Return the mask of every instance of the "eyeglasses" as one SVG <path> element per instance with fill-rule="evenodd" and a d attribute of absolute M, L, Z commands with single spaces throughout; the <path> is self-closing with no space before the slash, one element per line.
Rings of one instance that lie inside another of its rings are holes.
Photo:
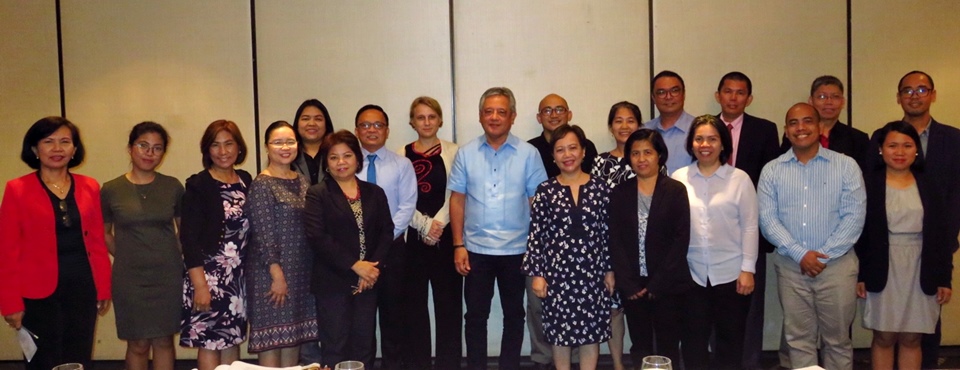
<path fill-rule="evenodd" d="M 671 97 L 675 97 L 678 96 L 682 94 L 684 90 L 680 87 L 674 87 L 668 90 L 666 89 L 659 89 L 654 91 L 654 93 L 657 97 L 662 98 L 666 96 L 668 93 Z"/>
<path fill-rule="evenodd" d="M 815 96 L 814 97 L 819 101 L 829 101 L 827 100 L 839 101 L 843 99 L 843 96 L 838 94 L 829 95 L 827 94 L 819 94 Z"/>
<path fill-rule="evenodd" d="M 294 140 L 274 140 L 276 141 L 272 141 L 268 142 L 269 145 L 276 148 L 281 148 L 286 147 L 293 148 L 297 147 L 297 142 Z"/>
<path fill-rule="evenodd" d="M 922 98 L 928 96 L 931 89 L 923 86 L 913 89 L 915 88 L 905 88 L 899 91 L 899 93 L 902 97 L 907 98 L 915 95 Z"/>
<path fill-rule="evenodd" d="M 363 129 L 367 129 L 374 128 L 378 130 L 380 130 L 388 126 L 387 125 L 387 124 L 380 122 L 361 122 L 356 125 L 356 127 Z"/>
<path fill-rule="evenodd" d="M 149 143 L 145 142 L 139 142 L 135 144 L 135 146 L 139 152 L 145 154 L 152 152 L 158 154 L 164 153 L 165 149 L 163 146 L 159 145 L 153 146 L 151 147 Z"/>
<path fill-rule="evenodd" d="M 556 107 L 546 107 L 541 110 L 540 109 L 540 114 L 545 116 L 549 116 L 555 113 L 558 115 L 566 114 L 565 113 L 569 110 L 565 107 L 560 106 Z"/>
<path fill-rule="evenodd" d="M 61 222 L 64 227 L 70 228 L 72 225 L 72 220 L 69 214 L 68 209 L 68 205 L 66 200 L 60 200 L 59 205 L 59 209 L 61 213 Z"/>

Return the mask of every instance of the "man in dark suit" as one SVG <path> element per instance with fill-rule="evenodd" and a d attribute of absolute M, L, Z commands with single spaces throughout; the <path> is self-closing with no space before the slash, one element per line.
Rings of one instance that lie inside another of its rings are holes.
<path fill-rule="evenodd" d="M 748 76 L 740 72 L 729 72 L 721 78 L 715 97 L 717 102 L 721 107 L 721 112 L 718 116 L 731 131 L 733 150 L 729 160 L 730 164 L 746 172 L 756 187 L 763 166 L 779 155 L 777 139 L 778 131 L 776 124 L 766 119 L 755 117 L 745 113 L 745 108 L 752 103 L 752 83 Z M 759 361 L 762 350 L 764 313 L 764 299 L 766 268 L 766 253 L 759 253 L 756 265 L 755 284 L 746 323 L 742 364 L 745 369 L 760 369 Z M 760 244 L 760 252 L 773 252 L 773 246 L 761 237 Z"/>
<path fill-rule="evenodd" d="M 941 217 L 946 221 L 948 235 L 957 236 L 960 232 L 960 159 L 960 129 L 940 123 L 933 119 L 929 109 L 936 100 L 936 91 L 932 77 L 921 71 L 911 71 L 902 77 L 898 85 L 897 100 L 904 112 L 903 121 L 912 125 L 919 134 L 925 162 L 925 177 L 933 181 L 946 203 L 945 212 Z M 938 322 L 935 333 L 924 335 L 921 342 L 922 357 L 922 368 L 936 368 L 938 364 L 941 335 L 940 321 Z M 951 249 L 956 252 L 958 245 L 955 239 Z"/>
<path fill-rule="evenodd" d="M 816 78 L 812 83 L 808 103 L 816 108 L 821 118 L 822 129 L 820 141 L 822 147 L 853 157 L 863 171 L 866 162 L 867 154 L 870 145 L 867 134 L 847 124 L 838 121 L 845 104 L 843 83 L 836 76 L 826 75 Z M 781 147 L 781 153 L 787 152 L 791 146 L 785 135 Z"/>

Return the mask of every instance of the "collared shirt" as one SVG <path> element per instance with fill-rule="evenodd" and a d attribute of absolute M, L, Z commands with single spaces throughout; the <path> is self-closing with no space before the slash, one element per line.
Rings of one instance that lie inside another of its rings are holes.
<path fill-rule="evenodd" d="M 530 220 L 530 206 L 529 199 L 535 195 L 538 185 L 547 179 L 538 151 L 531 145 L 510 134 L 505 143 L 496 151 L 488 144 L 485 136 L 480 136 L 461 147 L 457 154 L 449 176 L 448 187 L 451 191 L 465 194 L 464 227 L 464 242 L 469 252 L 490 255 L 516 255 L 525 253 Z"/>
<path fill-rule="evenodd" d="M 742 114 L 736 118 L 732 121 L 728 122 L 724 119 L 722 114 L 718 115 L 725 126 L 733 126 L 730 130 L 732 141 L 732 145 L 733 147 L 730 156 L 729 164 L 732 166 L 736 166 L 736 161 L 739 145 L 739 140 L 742 127 L 744 119 L 745 114 Z"/>
<path fill-rule="evenodd" d="M 671 174 L 678 169 L 693 163 L 693 159 L 686 150 L 686 138 L 689 130 L 695 117 L 684 111 L 680 117 L 673 126 L 668 129 L 664 129 L 661 125 L 661 116 L 645 123 L 643 127 L 657 130 L 663 137 L 668 150 L 668 158 L 666 164 L 668 174 Z M 631 148 L 625 148 L 628 152 Z"/>
<path fill-rule="evenodd" d="M 858 239 L 864 224 L 866 198 L 861 170 L 852 158 L 825 148 L 819 148 L 817 155 L 804 164 L 797 160 L 792 150 L 771 161 L 762 170 L 757 189 L 760 214 L 760 226 L 763 234 L 777 249 L 777 253 L 791 258 L 798 263 L 808 251 L 817 251 L 830 256 L 820 261 L 826 263 L 847 253 Z"/>
<path fill-rule="evenodd" d="M 363 169 L 357 173 L 357 177 L 362 180 L 367 181 L 368 168 L 369 162 L 366 158 L 370 154 L 376 154 L 377 158 L 375 161 L 377 185 L 383 189 L 386 195 L 394 226 L 394 239 L 398 238 L 404 234 L 412 219 L 416 206 L 418 193 L 416 176 L 410 160 L 382 147 L 376 151 L 372 153 L 361 147 L 364 164 Z"/>
<path fill-rule="evenodd" d="M 929 137 L 930 133 L 930 127 L 932 124 L 933 120 L 932 117 L 927 124 L 923 131 L 919 132 L 918 133 L 920 140 L 921 147 L 924 155 L 926 156 L 928 148 Z M 906 122 L 906 120 L 903 121 Z"/>
<path fill-rule="evenodd" d="M 741 271 L 755 273 L 755 266 L 758 255 L 759 229 L 757 196 L 751 178 L 743 171 L 725 163 L 710 176 L 703 176 L 696 162 L 675 172 L 671 177 L 683 183 L 687 189 L 690 206 L 691 234 L 687 260 L 693 280 L 701 286 L 707 286 L 708 279 L 712 286 L 728 283 L 737 279 Z"/>

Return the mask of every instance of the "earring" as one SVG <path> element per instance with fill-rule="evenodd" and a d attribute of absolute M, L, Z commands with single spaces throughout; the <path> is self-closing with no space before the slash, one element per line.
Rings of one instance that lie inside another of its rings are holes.
<path fill-rule="evenodd" d="M 880 155 L 882 155 L 882 150 L 881 150 L 877 153 Z"/>

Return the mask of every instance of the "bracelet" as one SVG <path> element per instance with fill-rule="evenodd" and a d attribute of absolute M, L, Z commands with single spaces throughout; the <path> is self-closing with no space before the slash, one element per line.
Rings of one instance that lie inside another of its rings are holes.
<path fill-rule="evenodd" d="M 465 245 L 461 244 L 457 245 L 453 245 L 454 249 L 461 248 L 465 248 Z"/>

